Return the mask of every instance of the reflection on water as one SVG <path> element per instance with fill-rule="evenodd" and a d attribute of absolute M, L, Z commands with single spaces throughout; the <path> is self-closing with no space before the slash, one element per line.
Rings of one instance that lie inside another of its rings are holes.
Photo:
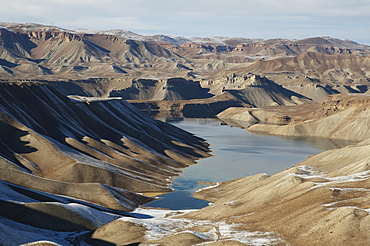
<path fill-rule="evenodd" d="M 281 171 L 294 165 L 306 159 L 307 156 L 313 155 L 329 149 L 341 147 L 349 144 L 350 142 L 316 138 L 288 137 L 281 137 L 266 135 L 252 134 L 242 128 L 229 126 L 216 119 L 167 119 L 166 121 L 176 126 L 193 133 L 207 140 L 211 145 L 210 147 L 214 156 L 197 161 L 199 163 L 186 168 L 180 176 L 175 178 L 172 187 L 176 191 L 160 196 L 160 199 L 145 205 L 148 207 L 157 207 L 173 209 L 189 209 L 201 208 L 207 206 L 208 202 L 191 197 L 196 190 L 205 186 L 198 183 L 201 182 L 219 182 L 243 177 L 260 173 L 272 174 Z"/>

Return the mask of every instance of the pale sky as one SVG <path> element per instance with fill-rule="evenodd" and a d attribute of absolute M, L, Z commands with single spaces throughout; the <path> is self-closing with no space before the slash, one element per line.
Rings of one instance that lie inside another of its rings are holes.
<path fill-rule="evenodd" d="M 370 45 L 370 0 L 183 0 L 179 1 L 175 0 L 0 0 L 0 22 L 33 23 L 52 25 L 68 29 L 76 29 L 81 28 L 103 30 L 120 29 L 148 35 L 159 34 L 183 36 L 197 36 L 201 37 L 214 36 L 221 36 L 255 38 L 280 38 L 299 39 L 317 36 L 329 36 L 344 39 L 349 39 L 362 43 Z"/>

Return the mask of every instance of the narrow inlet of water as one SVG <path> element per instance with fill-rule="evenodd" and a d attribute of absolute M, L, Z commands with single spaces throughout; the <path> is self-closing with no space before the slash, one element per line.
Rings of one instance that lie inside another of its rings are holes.
<path fill-rule="evenodd" d="M 309 156 L 319 153 L 325 150 L 346 146 L 348 142 L 316 138 L 305 138 L 281 137 L 266 135 L 258 135 L 250 133 L 244 129 L 223 124 L 217 119 L 166 119 L 167 122 L 205 139 L 210 145 L 213 156 L 211 157 L 199 160 L 197 164 L 185 168 L 180 176 L 174 178 L 172 187 L 175 191 L 159 196 L 158 200 L 146 204 L 146 207 L 151 207 L 171 209 L 175 210 L 184 209 L 198 209 L 208 205 L 207 201 L 194 198 L 193 195 L 196 190 L 208 186 L 204 183 L 213 182 L 218 182 L 235 179 L 261 173 L 273 174 L 279 172 L 296 164 L 304 160 Z"/>

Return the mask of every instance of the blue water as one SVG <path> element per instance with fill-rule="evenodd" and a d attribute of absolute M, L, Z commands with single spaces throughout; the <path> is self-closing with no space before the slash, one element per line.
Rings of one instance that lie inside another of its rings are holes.
<path fill-rule="evenodd" d="M 208 205 L 207 201 L 197 199 L 192 197 L 196 190 L 206 186 L 199 183 L 210 182 L 217 182 L 235 179 L 260 173 L 272 174 L 281 171 L 294 165 L 304 160 L 309 156 L 319 153 L 325 150 L 340 147 L 349 143 L 347 142 L 315 138 L 288 138 L 266 135 L 258 135 L 250 133 L 244 129 L 223 124 L 218 119 L 180 119 L 166 121 L 207 140 L 214 156 L 199 160 L 197 164 L 184 169 L 182 174 L 174 179 L 172 187 L 176 191 L 159 196 L 159 199 L 146 205 L 146 207 L 156 207 L 172 209 L 196 209 L 204 207 Z"/>

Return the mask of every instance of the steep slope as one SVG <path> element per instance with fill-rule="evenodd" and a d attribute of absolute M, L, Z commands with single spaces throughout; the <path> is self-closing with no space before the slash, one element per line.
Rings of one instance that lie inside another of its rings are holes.
<path fill-rule="evenodd" d="M 75 95 L 89 97 L 97 97 L 101 98 L 118 97 L 129 100 L 186 100 L 198 98 L 208 98 L 214 95 L 209 93 L 209 89 L 201 86 L 199 81 L 197 81 L 181 78 L 155 79 L 140 79 L 129 77 L 124 78 L 94 78 L 70 80 L 45 80 L 41 79 L 25 80 L 14 79 L 12 80 L 0 79 L 0 82 L 8 82 L 6 81 L 19 82 L 26 81 L 47 83 L 66 95 Z"/>
<path fill-rule="evenodd" d="M 334 38 L 328 37 L 315 37 L 299 40 L 275 39 L 266 40 L 243 44 L 239 44 L 235 52 L 250 54 L 253 54 L 261 56 L 295 56 L 307 52 L 319 52 L 325 54 L 350 54 L 363 55 L 368 54 L 367 47 L 363 45 L 361 45 L 349 40 L 342 40 Z"/>
<path fill-rule="evenodd" d="M 228 106 L 239 106 L 256 107 L 276 105 L 294 105 L 306 103 L 312 103 L 312 100 L 292 91 L 288 90 L 266 78 L 251 74 L 247 76 L 240 76 L 232 74 L 221 79 L 223 80 L 209 81 L 195 81 L 179 78 L 156 80 L 141 79 L 137 80 L 126 80 L 119 82 L 107 82 L 112 84 L 111 88 L 117 88 L 110 92 L 109 96 L 114 97 L 121 97 L 128 100 L 142 110 L 166 111 L 170 111 L 172 115 L 189 115 L 200 117 L 211 117 L 220 112 Z M 125 89 L 117 89 L 120 87 Z"/>
<path fill-rule="evenodd" d="M 252 78 L 250 82 L 246 84 L 244 89 L 234 90 L 227 90 L 227 92 L 234 96 L 241 101 L 249 104 L 253 107 L 269 106 L 278 105 L 293 105 L 306 103 L 310 103 L 312 101 L 310 99 L 286 89 L 270 80 L 264 77 L 260 77 L 256 75 Z"/>
<path fill-rule="evenodd" d="M 105 50 L 109 51 L 109 56 L 117 58 L 123 60 L 122 58 L 126 59 L 127 61 L 136 62 L 155 59 L 157 62 L 161 59 L 157 59 L 155 58 L 169 59 L 174 61 L 179 60 L 186 62 L 183 58 L 176 54 L 166 49 L 165 49 L 153 42 L 141 42 L 136 40 L 132 40 L 121 38 L 116 36 L 98 35 L 89 35 L 87 34 L 82 36 L 84 40 L 85 40 Z"/>
<path fill-rule="evenodd" d="M 206 144 L 200 139 L 186 132 L 167 124 L 150 119 L 122 100 L 72 102 L 50 86 L 40 83 L 0 83 L 1 124 L 0 133 L 1 165 L 1 180 L 43 191 L 77 198 L 111 208 L 122 210 L 131 210 L 140 204 L 147 202 L 150 198 L 137 194 L 136 192 L 150 194 L 166 192 L 171 190 L 168 186 L 168 178 L 177 175 L 179 169 L 193 163 L 195 159 L 208 156 Z M 96 196 L 96 192 L 106 195 Z"/>

